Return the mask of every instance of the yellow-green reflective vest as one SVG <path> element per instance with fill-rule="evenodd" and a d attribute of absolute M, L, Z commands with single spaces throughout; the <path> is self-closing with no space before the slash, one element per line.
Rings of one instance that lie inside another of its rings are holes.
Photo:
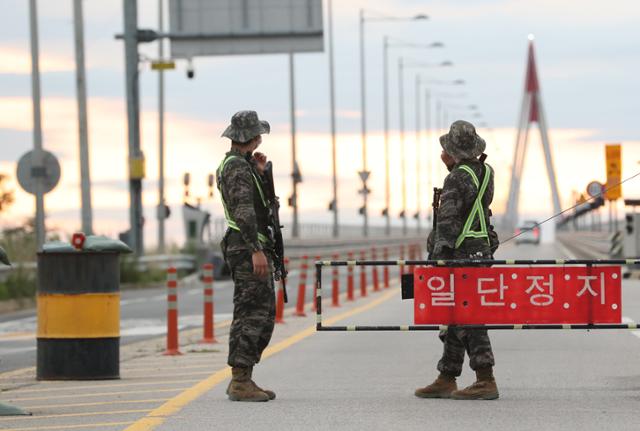
<path fill-rule="evenodd" d="M 230 228 L 237 231 L 241 230 L 230 214 L 222 192 L 220 181 L 218 181 L 218 187 L 220 194 L 227 223 Z M 260 179 L 251 171 L 252 176 L 260 197 L 260 199 L 265 208 L 268 208 L 268 204 L 263 191 Z M 229 155 L 222 161 L 217 170 L 217 177 L 221 178 L 225 167 L 229 161 L 241 158 L 234 155 Z M 262 233 L 258 232 L 258 240 L 263 244 L 268 244 L 271 242 L 267 236 Z"/>
<path fill-rule="evenodd" d="M 482 204 L 482 200 L 489 182 L 492 174 L 492 170 L 489 165 L 483 163 L 485 174 L 481 185 L 478 178 L 472 169 L 466 165 L 460 165 L 457 169 L 462 169 L 470 175 L 475 185 L 478 189 L 478 193 L 470 212 L 464 224 L 462 231 L 458 237 L 455 244 L 456 250 L 460 247 L 466 238 L 485 238 L 488 244 L 490 244 L 487 227 L 487 222 Z M 473 231 L 471 227 L 475 224 L 476 218 L 479 218 L 480 231 Z"/>

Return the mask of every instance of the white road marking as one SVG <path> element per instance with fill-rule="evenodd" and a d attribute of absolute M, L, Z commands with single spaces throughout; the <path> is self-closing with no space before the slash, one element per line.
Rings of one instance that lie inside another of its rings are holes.
<path fill-rule="evenodd" d="M 560 248 L 565 255 L 570 259 L 573 260 L 577 259 L 576 255 L 571 252 L 565 245 L 558 241 L 557 243 Z"/>

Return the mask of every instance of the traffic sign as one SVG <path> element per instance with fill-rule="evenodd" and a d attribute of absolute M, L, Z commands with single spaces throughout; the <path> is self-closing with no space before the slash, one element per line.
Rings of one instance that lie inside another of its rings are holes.
<path fill-rule="evenodd" d="M 607 181 L 605 195 L 606 199 L 611 201 L 616 200 L 622 197 L 622 188 L 620 184 L 621 180 L 621 144 L 608 144 L 605 149 L 606 157 Z"/>
<path fill-rule="evenodd" d="M 603 184 L 597 181 L 593 181 L 588 184 L 586 191 L 589 196 L 593 198 L 597 197 L 601 195 L 604 188 Z"/>
<path fill-rule="evenodd" d="M 41 185 L 43 193 L 47 193 L 53 190 L 57 185 L 60 179 L 61 171 L 60 165 L 55 155 L 45 150 L 41 150 L 42 154 L 42 158 L 40 163 L 36 164 L 34 154 L 35 150 L 28 152 L 21 157 L 17 166 L 17 178 L 20 185 L 27 193 L 36 194 L 37 186 Z"/>
<path fill-rule="evenodd" d="M 175 69 L 176 65 L 175 66 L 175 61 L 162 60 L 158 60 L 156 61 L 152 61 L 151 65 L 151 69 L 154 70 L 158 71 L 171 70 Z"/>
<path fill-rule="evenodd" d="M 499 267 L 419 268 L 415 270 L 414 299 L 414 316 L 416 324 L 436 324 L 455 325 L 478 324 L 547 324 L 620 323 L 622 306 L 621 286 L 622 276 L 620 267 L 612 266 L 582 267 L 550 267 L 541 266 L 532 268 L 520 267 Z"/>
<path fill-rule="evenodd" d="M 367 181 L 371 173 L 370 171 L 359 171 L 358 173 L 360 178 L 363 182 L 363 183 Z"/>

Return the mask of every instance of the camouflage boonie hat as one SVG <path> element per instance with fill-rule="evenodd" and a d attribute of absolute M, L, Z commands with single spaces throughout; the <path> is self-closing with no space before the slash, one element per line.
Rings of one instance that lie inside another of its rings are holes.
<path fill-rule="evenodd" d="M 439 139 L 442 147 L 448 154 L 459 160 L 472 159 L 479 157 L 484 151 L 486 147 L 486 143 L 481 137 L 477 135 L 475 127 L 470 122 L 459 120 L 452 123 L 449 133 L 442 135 Z"/>
<path fill-rule="evenodd" d="M 226 129 L 221 136 L 226 137 L 236 142 L 245 143 L 259 135 L 270 133 L 270 126 L 268 122 L 259 120 L 258 115 L 255 111 L 251 111 L 240 111 L 234 114 L 231 119 L 231 124 Z"/>

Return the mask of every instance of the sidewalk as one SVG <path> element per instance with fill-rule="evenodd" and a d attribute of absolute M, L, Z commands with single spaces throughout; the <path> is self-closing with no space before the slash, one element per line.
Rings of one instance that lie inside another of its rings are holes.
<path fill-rule="evenodd" d="M 121 350 L 121 379 L 104 381 L 57 381 L 39 382 L 35 380 L 35 369 L 31 368 L 0 375 L 1 401 L 20 407 L 34 414 L 28 417 L 0 417 L 0 428 L 11 431 L 42 430 L 149 430 L 163 422 L 165 418 L 217 385 L 226 383 L 231 373 L 226 364 L 228 344 L 228 332 L 230 321 L 216 323 L 216 336 L 218 343 L 207 345 L 197 344 L 202 335 L 202 328 L 180 332 L 182 356 L 162 356 L 165 340 L 161 338 L 125 346 Z M 293 307 L 285 311 L 285 324 L 277 324 L 270 347 L 265 351 L 264 360 L 315 333 L 316 312 L 311 312 L 309 302 L 306 306 L 307 317 L 293 317 Z M 369 296 L 361 298 L 357 292 L 355 302 L 345 302 L 345 294 L 341 295 L 341 308 L 331 307 L 329 299 L 323 299 L 323 319 L 329 321 L 335 321 L 367 310 L 393 296 L 399 296 L 396 277 L 392 276 L 392 288 L 373 292 L 369 286 Z M 323 294 L 328 295 L 329 290 L 326 285 Z"/>

